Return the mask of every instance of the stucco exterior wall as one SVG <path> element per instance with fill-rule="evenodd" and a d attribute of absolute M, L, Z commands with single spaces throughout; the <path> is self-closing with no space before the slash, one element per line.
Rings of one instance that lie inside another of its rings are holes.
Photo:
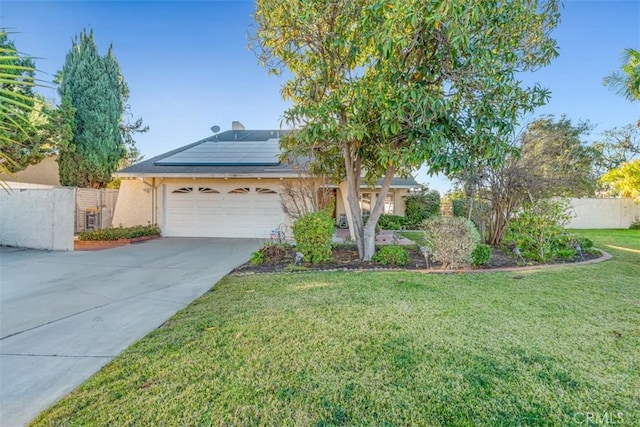
<path fill-rule="evenodd" d="M 38 164 L 29 166 L 24 170 L 16 173 L 12 176 L 3 174 L 0 174 L 0 180 L 5 181 L 11 181 L 36 184 L 55 186 L 60 186 L 59 175 L 59 170 L 57 161 L 57 156 L 51 156 L 44 159 Z"/>
<path fill-rule="evenodd" d="M 633 221 L 635 217 L 640 217 L 640 204 L 635 204 L 632 198 L 606 198 L 602 199 L 586 198 L 572 198 L 570 201 L 574 217 L 567 226 L 571 228 L 581 228 L 585 229 L 604 228 L 628 228 Z"/>
<path fill-rule="evenodd" d="M 0 245 L 51 250 L 73 250 L 74 230 L 74 209 L 75 199 L 74 188 L 63 187 L 55 188 L 14 188 L 11 192 L 0 191 Z"/>
<path fill-rule="evenodd" d="M 191 185 L 195 182 L 214 186 L 218 184 L 227 186 L 231 185 L 240 187 L 261 185 L 279 191 L 283 181 L 278 179 L 232 179 L 200 178 L 196 179 L 174 178 L 157 178 L 153 180 L 147 178 L 144 182 L 137 179 L 122 180 L 112 224 L 117 227 L 121 225 L 125 227 L 139 225 L 145 225 L 149 223 L 155 223 L 161 226 L 163 222 L 164 203 L 163 198 L 163 185 Z M 291 221 L 287 217 L 287 225 L 291 225 Z"/>
<path fill-rule="evenodd" d="M 236 178 L 223 179 L 219 178 L 200 178 L 196 179 L 180 178 L 157 178 L 153 180 L 147 177 L 144 182 L 139 179 L 123 179 L 121 185 L 117 203 L 112 223 L 116 227 L 121 225 L 125 227 L 139 225 L 145 225 L 149 223 L 163 224 L 163 185 L 191 185 L 195 182 L 213 186 L 217 184 L 227 186 L 231 185 L 240 187 L 245 186 L 265 186 L 280 192 L 282 184 L 287 180 L 276 179 Z M 346 214 L 348 210 L 346 199 L 346 183 L 341 183 L 337 190 L 336 199 L 336 221 L 340 219 L 340 214 Z M 396 215 L 405 215 L 406 205 L 403 196 L 409 193 L 407 189 L 393 189 L 394 197 L 394 209 Z M 290 226 L 292 222 L 291 218 L 286 218 L 286 224 Z"/>
<path fill-rule="evenodd" d="M 394 211 L 393 215 L 404 216 L 406 211 L 406 203 L 403 197 L 408 194 L 409 190 L 407 189 L 390 189 L 389 191 L 393 193 Z M 345 214 L 349 211 L 348 206 L 348 202 L 346 196 L 346 184 L 342 183 L 338 188 L 336 200 L 336 216 L 338 220 L 341 214 Z M 377 191 L 363 189 L 362 192 L 367 192 L 374 193 L 371 200 L 372 205 L 374 204 L 377 196 Z"/>
<path fill-rule="evenodd" d="M 121 226 L 128 227 L 153 223 L 153 188 L 149 181 L 142 182 L 138 179 L 122 179 L 112 220 L 112 226 L 117 227 Z"/>

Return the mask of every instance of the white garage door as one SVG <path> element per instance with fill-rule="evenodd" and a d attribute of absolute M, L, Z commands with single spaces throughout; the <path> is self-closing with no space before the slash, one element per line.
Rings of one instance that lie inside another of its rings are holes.
<path fill-rule="evenodd" d="M 241 186 L 206 184 L 193 184 L 183 185 L 164 185 L 164 236 L 202 237 L 225 237 L 268 238 L 271 231 L 284 221 L 284 216 L 279 195 L 274 188 L 255 186 Z"/>

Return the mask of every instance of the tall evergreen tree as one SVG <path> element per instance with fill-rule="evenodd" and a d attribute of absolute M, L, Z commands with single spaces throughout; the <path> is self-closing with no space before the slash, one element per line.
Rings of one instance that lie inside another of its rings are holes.
<path fill-rule="evenodd" d="M 117 170 L 120 160 L 127 155 L 127 148 L 120 128 L 126 108 L 126 101 L 129 92 L 111 45 L 104 56 L 100 55 L 92 32 L 83 31 L 74 41 L 71 49 L 67 54 L 64 66 L 58 76 L 59 94 L 62 99 L 66 99 L 75 110 L 75 119 L 72 142 L 67 149 L 61 152 L 59 158 L 60 180 L 63 185 L 99 188 L 105 186 L 111 179 L 111 175 Z"/>

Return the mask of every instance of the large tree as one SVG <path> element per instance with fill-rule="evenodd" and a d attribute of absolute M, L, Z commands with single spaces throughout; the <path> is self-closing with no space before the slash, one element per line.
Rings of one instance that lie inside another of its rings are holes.
<path fill-rule="evenodd" d="M 597 187 L 597 177 L 594 171 L 594 164 L 599 156 L 599 152 L 586 142 L 584 138 L 592 128 L 588 122 L 573 123 L 564 116 L 558 119 L 551 116 L 545 116 L 529 123 L 521 133 L 512 139 L 513 152 L 507 155 L 504 162 L 497 164 L 480 159 L 454 178 L 462 184 L 465 191 L 469 209 L 468 214 L 480 227 L 487 241 L 494 246 L 500 244 L 513 214 L 526 204 L 555 196 L 586 196 L 593 195 Z"/>
<path fill-rule="evenodd" d="M 640 52 L 632 48 L 624 49 L 623 56 L 623 63 L 621 67 L 621 71 L 614 72 L 604 78 L 603 81 L 604 85 L 614 90 L 619 94 L 631 101 L 640 101 Z"/>
<path fill-rule="evenodd" d="M 275 74 L 286 68 L 292 76 L 282 87 L 282 95 L 294 104 L 284 115 L 287 123 L 298 130 L 282 143 L 293 154 L 312 155 L 316 166 L 332 173 L 336 180 L 346 179 L 350 221 L 361 258 L 368 261 L 374 253 L 375 229 L 393 176 L 406 174 L 425 163 L 434 171 L 452 172 L 464 168 L 474 156 L 500 160 L 508 147 L 500 141 L 513 130 L 520 114 L 544 103 L 549 93 L 537 86 L 523 87 L 517 73 L 547 65 L 556 54 L 556 42 L 549 36 L 559 19 L 557 1 L 513 0 L 426 1 L 422 0 L 357 0 L 347 1 L 257 0 L 255 43 L 264 64 Z M 362 177 L 369 183 L 383 177 L 380 194 L 367 222 L 363 222 L 358 196 Z"/>
<path fill-rule="evenodd" d="M 621 196 L 634 198 L 635 202 L 640 204 L 640 159 L 622 163 L 619 167 L 611 170 L 601 177 L 601 182 L 609 187 L 613 193 Z"/>
<path fill-rule="evenodd" d="M 111 45 L 104 56 L 100 56 L 93 32 L 83 31 L 73 42 L 71 50 L 67 54 L 64 66 L 56 78 L 59 84 L 58 91 L 63 103 L 68 102 L 75 110 L 72 142 L 67 149 L 62 151 L 59 156 L 60 180 L 63 185 L 100 188 L 106 185 L 122 160 L 128 155 L 127 144 L 127 129 L 131 130 L 132 126 L 124 124 L 123 120 L 128 107 L 126 103 L 129 91 Z M 141 122 L 136 126 L 140 130 Z"/>

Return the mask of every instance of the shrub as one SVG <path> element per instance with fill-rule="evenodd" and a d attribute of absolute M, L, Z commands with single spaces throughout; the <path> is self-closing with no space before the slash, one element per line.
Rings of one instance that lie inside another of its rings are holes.
<path fill-rule="evenodd" d="M 401 246 L 393 245 L 389 245 L 387 246 L 382 246 L 376 254 L 372 258 L 372 262 L 383 265 L 402 266 L 407 265 L 409 261 L 409 257 L 406 249 Z"/>
<path fill-rule="evenodd" d="M 314 264 L 332 260 L 331 244 L 334 228 L 334 222 L 330 212 L 326 208 L 320 211 L 306 214 L 296 220 L 292 227 L 294 237 L 298 250 L 304 254 L 305 259 Z"/>
<path fill-rule="evenodd" d="M 424 189 L 416 194 L 411 194 L 404 197 L 406 206 L 405 215 L 405 220 L 404 225 L 415 228 L 421 224 L 426 219 L 440 215 L 440 195 L 437 191 Z"/>
<path fill-rule="evenodd" d="M 474 266 L 478 266 L 487 265 L 491 261 L 492 255 L 492 250 L 491 246 L 484 244 L 477 244 L 472 253 L 471 254 L 471 264 Z"/>
<path fill-rule="evenodd" d="M 634 219 L 634 221 L 630 224 L 629 229 L 636 230 L 640 230 L 640 217 L 636 216 Z"/>
<path fill-rule="evenodd" d="M 265 262 L 265 258 L 261 248 L 260 250 L 253 252 L 249 261 L 251 265 L 257 265 L 262 264 Z"/>
<path fill-rule="evenodd" d="M 403 228 L 405 223 L 405 217 L 400 216 L 396 215 L 388 215 L 384 214 L 380 216 L 377 224 L 380 229 L 389 230 L 399 230 Z"/>
<path fill-rule="evenodd" d="M 520 214 L 511 221 L 506 233 L 505 242 L 518 247 L 523 257 L 540 262 L 546 262 L 556 257 L 559 249 L 569 249 L 576 245 L 571 242 L 578 239 L 573 236 L 569 237 L 562 227 L 570 218 L 568 211 L 568 202 L 564 200 L 559 201 L 545 199 L 525 206 Z"/>
<path fill-rule="evenodd" d="M 460 217 L 467 217 L 468 212 L 467 210 L 466 201 L 462 199 L 453 199 L 452 202 L 452 206 L 453 216 Z"/>
<path fill-rule="evenodd" d="M 87 231 L 79 233 L 79 240 L 88 241 L 113 241 L 121 239 L 130 239 L 147 236 L 159 236 L 161 232 L 159 227 L 155 225 L 150 225 L 144 226 L 140 225 L 140 226 L 129 227 L 125 228 L 121 227 L 115 228 L 110 228 L 99 230 Z"/>
<path fill-rule="evenodd" d="M 428 244 L 433 253 L 434 259 L 441 262 L 444 268 L 450 267 L 452 268 L 469 265 L 471 262 L 471 256 L 475 248 L 480 241 L 479 234 L 474 225 L 469 221 L 463 218 L 457 217 L 437 217 L 428 220 L 423 223 L 421 227 L 425 230 Z"/>
<path fill-rule="evenodd" d="M 271 263 L 275 262 L 282 261 L 285 257 L 289 248 L 289 244 L 267 242 L 262 248 L 252 254 L 250 261 L 250 263 L 256 265 L 266 263 Z"/>

